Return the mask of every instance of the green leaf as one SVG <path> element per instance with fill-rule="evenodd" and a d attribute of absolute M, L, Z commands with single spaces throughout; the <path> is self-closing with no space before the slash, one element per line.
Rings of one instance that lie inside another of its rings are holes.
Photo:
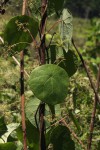
<path fill-rule="evenodd" d="M 69 82 L 69 78 L 65 70 L 60 67 L 56 65 L 50 64 L 45 64 L 47 65 L 43 65 L 38 67 L 33 70 L 30 76 L 29 83 L 29 85 L 35 96 L 42 101 L 48 104 L 54 105 L 59 103 L 63 102 L 67 95 L 68 88 Z"/>
<path fill-rule="evenodd" d="M 7 133 L 7 129 L 4 119 L 3 115 L 1 118 L 0 116 L 0 136 L 2 136 L 6 131 Z"/>
<path fill-rule="evenodd" d="M 97 150 L 100 150 L 100 141 L 99 141 L 97 146 Z"/>
<path fill-rule="evenodd" d="M 39 148 L 39 133 L 36 127 L 31 124 L 29 120 L 27 120 L 26 123 L 26 129 L 27 139 L 27 143 L 29 147 L 30 150 L 33 149 L 38 150 Z M 23 128 L 19 127 L 16 129 L 18 139 L 22 142 L 23 142 L 23 138 L 22 129 Z"/>
<path fill-rule="evenodd" d="M 58 105 L 49 105 L 49 106 L 52 116 L 53 119 L 60 118 L 61 116 L 61 109 L 60 104 L 56 104 Z M 55 120 L 54 119 L 54 121 L 55 121 Z"/>
<path fill-rule="evenodd" d="M 53 105 L 48 105 L 50 109 L 52 115 L 55 115 L 55 106 Z"/>
<path fill-rule="evenodd" d="M 73 114 L 72 110 L 68 110 L 69 114 L 69 116 L 72 120 L 76 127 L 79 132 L 81 131 L 81 128 L 79 123 L 75 115 L 76 114 Z"/>
<path fill-rule="evenodd" d="M 40 102 L 41 101 L 34 96 L 30 97 L 30 98 L 27 102 L 25 107 L 25 111 L 27 119 L 35 126 L 37 127 L 37 124 L 39 124 L 39 117 L 38 119 L 39 115 L 39 110 L 38 109 Z M 47 104 L 45 107 L 45 123 L 47 127 L 50 126 L 50 120 L 49 122 L 47 118 L 50 118 L 50 110 Z M 36 120 L 34 119 L 37 119 L 37 123 L 36 125 Z M 37 110 L 37 114 L 36 112 Z"/>
<path fill-rule="evenodd" d="M 34 18 L 32 18 L 28 16 L 22 15 L 24 16 L 17 16 L 11 19 L 8 23 L 5 29 L 4 34 L 4 41 L 8 43 L 9 46 L 12 46 L 12 49 L 15 51 L 20 51 L 24 49 L 33 41 L 31 36 L 33 36 L 35 38 L 37 34 L 38 30 L 38 21 Z"/>
<path fill-rule="evenodd" d="M 6 142 L 8 143 L 0 143 L 0 150 L 16 150 L 17 148 L 15 144 L 11 142 Z"/>
<path fill-rule="evenodd" d="M 13 142 L 18 140 L 15 138 L 10 135 L 9 135 L 7 139 L 7 142 Z"/>
<path fill-rule="evenodd" d="M 28 144 L 30 148 L 30 149 L 34 150 L 32 149 L 37 150 L 39 150 L 39 132 L 35 126 L 33 126 L 27 119 L 26 125 L 27 129 L 26 130 L 28 142 Z"/>
<path fill-rule="evenodd" d="M 53 145 L 53 150 L 75 150 L 75 145 L 73 141 L 70 136 L 70 132 L 69 129 L 64 126 L 58 125 L 60 126 L 55 127 L 51 133 L 51 136 L 50 141 Z"/>
<path fill-rule="evenodd" d="M 19 141 L 23 142 L 23 138 L 22 127 L 20 126 L 14 131 L 16 131 L 16 135 Z"/>
<path fill-rule="evenodd" d="M 56 58 L 56 45 L 50 45 L 50 50 L 49 48 L 50 52 L 51 60 L 51 64 L 53 64 L 55 62 Z"/>
<path fill-rule="evenodd" d="M 63 7 L 64 1 L 65 0 L 49 0 L 48 3 L 48 14 L 51 14 L 55 12 L 58 13 L 60 11 L 61 12 Z"/>
<path fill-rule="evenodd" d="M 30 122 L 34 125 L 36 125 L 34 117 L 37 109 L 40 103 L 40 100 L 38 99 L 34 96 L 30 97 L 30 101 L 29 99 L 26 104 L 25 109 L 26 116 Z"/>
<path fill-rule="evenodd" d="M 51 142 L 51 134 L 54 128 L 53 126 L 46 134 L 46 144 L 47 148 L 48 146 Z"/>
<path fill-rule="evenodd" d="M 85 105 L 89 104 L 88 105 L 92 102 L 90 101 L 91 99 L 91 93 L 90 95 L 89 90 L 87 86 L 86 87 L 87 84 L 84 85 L 76 84 L 76 87 L 74 88 L 73 95 L 73 100 L 74 104 L 77 109 L 80 109 L 81 105 L 80 107 L 80 104 L 87 104 Z"/>
<path fill-rule="evenodd" d="M 62 20 L 59 25 L 59 29 L 62 41 L 63 41 L 63 47 L 65 50 L 67 52 L 69 48 L 69 46 L 71 42 L 73 29 L 72 22 L 72 16 L 66 8 L 64 8 L 62 12 L 62 14 L 60 18 Z"/>
<path fill-rule="evenodd" d="M 74 52 L 70 50 L 66 53 L 67 52 L 63 51 L 64 52 L 64 56 L 63 60 L 60 61 L 59 66 L 66 70 L 67 74 L 68 72 L 69 77 L 70 77 L 76 72 L 79 65 L 78 59 Z"/>

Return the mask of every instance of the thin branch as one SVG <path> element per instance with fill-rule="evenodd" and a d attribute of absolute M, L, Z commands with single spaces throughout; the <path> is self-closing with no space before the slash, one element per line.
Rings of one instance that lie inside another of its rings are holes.
<path fill-rule="evenodd" d="M 12 56 L 13 59 L 20 68 L 20 64 L 19 61 L 14 57 L 16 56 Z M 29 77 L 29 75 L 25 69 L 24 71 L 27 77 Z"/>
<path fill-rule="evenodd" d="M 95 97 L 93 106 L 93 110 L 91 118 L 90 127 L 90 134 L 88 140 L 87 146 L 87 150 L 91 150 L 92 143 L 92 139 L 94 127 L 95 117 L 96 113 L 97 99 L 95 95 Z M 100 82 L 100 64 L 99 67 L 97 78 L 97 91 L 98 93 Z"/>
<path fill-rule="evenodd" d="M 81 54 L 75 44 L 73 39 L 72 38 L 72 43 L 80 58 L 84 68 L 86 72 L 89 79 L 90 83 L 95 95 L 98 102 L 100 105 L 100 99 L 98 95 L 97 91 L 94 85 L 90 75 L 88 69 L 84 60 Z"/>
<path fill-rule="evenodd" d="M 68 117 L 67 115 L 65 116 L 59 120 L 52 124 L 48 127 L 47 126 L 46 130 L 52 127 L 57 125 Z"/>
<path fill-rule="evenodd" d="M 22 13 L 23 16 L 24 14 L 25 16 L 26 12 L 27 0 L 23 0 Z"/>
<path fill-rule="evenodd" d="M 35 48 L 37 46 L 37 42 L 33 36 L 29 29 L 27 29 L 27 30 L 33 41 Z"/>
<path fill-rule="evenodd" d="M 12 56 L 13 59 L 20 68 L 20 64 L 19 61 L 14 57 L 16 56 Z M 2 43 L 3 45 L 4 43 L 4 41 L 2 37 L 0 35 L 0 40 Z M 29 77 L 29 75 L 25 69 L 24 71 L 27 77 Z"/>
<path fill-rule="evenodd" d="M 2 43 L 3 45 L 4 43 L 4 41 L 2 37 L 0 35 L 0 40 Z"/>
<path fill-rule="evenodd" d="M 50 28 L 47 32 L 48 33 L 53 29 L 54 29 L 55 26 L 59 24 L 59 23 L 63 21 L 64 20 L 59 20 L 55 22 Z"/>
<path fill-rule="evenodd" d="M 99 63 L 99 67 L 97 79 L 97 92 L 98 92 L 100 84 L 100 65 Z"/>
<path fill-rule="evenodd" d="M 65 21 L 67 18 L 63 20 L 61 19 L 55 22 L 50 28 L 47 32 L 48 34 L 53 28 L 54 30 L 55 25 L 56 26 L 61 22 Z"/>

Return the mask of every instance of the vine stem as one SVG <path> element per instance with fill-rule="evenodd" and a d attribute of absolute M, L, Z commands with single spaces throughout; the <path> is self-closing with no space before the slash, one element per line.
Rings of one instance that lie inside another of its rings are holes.
<path fill-rule="evenodd" d="M 20 86 L 21 90 L 21 110 L 22 124 L 23 139 L 23 149 L 26 150 L 27 150 L 27 143 L 26 130 L 25 115 L 25 102 L 24 87 L 24 51 L 23 49 L 20 53 L 20 84 L 21 88 Z M 25 15 L 26 10 L 27 0 L 23 0 L 22 13 L 22 15 Z"/>
<path fill-rule="evenodd" d="M 87 150 L 91 150 L 92 140 L 93 133 L 94 127 L 95 118 L 96 112 L 97 101 L 97 97 L 95 96 L 93 107 L 93 111 L 91 117 L 90 128 L 90 132 L 87 145 Z M 97 78 L 97 91 L 98 93 L 100 82 L 100 65 L 99 63 L 99 68 Z"/>
<path fill-rule="evenodd" d="M 45 64 L 46 63 L 45 56 L 46 47 L 45 40 L 45 31 L 46 27 L 47 15 L 47 4 L 48 0 L 41 0 L 41 19 L 39 31 L 40 37 L 40 41 L 41 41 L 39 49 L 40 57 L 40 61 L 41 65 Z M 40 103 L 39 110 L 39 114 L 40 128 L 39 127 L 40 131 L 40 142 L 39 140 L 40 144 L 40 150 L 46 150 L 46 146 L 45 135 L 45 122 L 44 118 L 45 112 L 45 103 Z"/>
<path fill-rule="evenodd" d="M 90 75 L 88 69 L 84 60 L 81 54 L 75 44 L 73 39 L 72 38 L 72 43 L 79 56 L 85 70 L 89 79 L 91 86 L 94 92 L 96 98 L 99 104 L 100 104 L 100 99 L 98 95 L 97 91 L 94 85 Z"/>

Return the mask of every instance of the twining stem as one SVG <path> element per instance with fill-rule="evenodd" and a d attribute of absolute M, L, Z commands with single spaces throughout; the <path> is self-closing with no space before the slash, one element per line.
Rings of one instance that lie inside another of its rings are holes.
<path fill-rule="evenodd" d="M 47 14 L 47 1 L 49 0 L 41 0 L 41 19 L 39 33 L 40 31 L 40 39 L 41 41 L 39 49 L 40 55 L 40 61 L 41 65 L 42 65 L 46 63 L 45 54 L 46 49 L 45 38 L 45 30 L 46 26 Z M 46 150 L 46 146 L 45 135 L 45 123 L 44 119 L 45 111 L 45 103 L 40 103 L 39 112 L 40 128 L 40 150 Z"/>
<path fill-rule="evenodd" d="M 93 133 L 94 127 L 95 118 L 96 112 L 97 101 L 97 97 L 95 96 L 93 107 L 93 110 L 91 118 L 90 127 L 90 132 L 87 145 L 87 150 L 91 150 L 92 140 Z M 97 91 L 98 93 L 100 82 L 100 64 L 99 67 L 97 78 Z"/>
<path fill-rule="evenodd" d="M 22 124 L 23 138 L 23 149 L 26 150 L 27 150 L 27 143 L 26 130 L 25 115 L 25 102 L 24 87 L 24 51 L 23 49 L 20 53 L 20 79 L 21 93 L 21 110 Z M 27 0 L 23 0 L 22 13 L 22 15 L 25 15 L 26 8 Z"/>
<path fill-rule="evenodd" d="M 94 85 L 90 75 L 88 69 L 84 60 L 81 54 L 75 44 L 73 39 L 72 38 L 72 43 L 80 58 L 84 68 L 86 72 L 90 82 L 92 88 L 94 92 L 96 98 L 99 104 L 100 104 L 100 99 L 98 95 L 97 91 Z"/>
<path fill-rule="evenodd" d="M 45 64 L 46 60 L 45 59 L 45 52 L 46 48 L 45 41 L 45 31 L 47 16 L 47 0 L 41 0 L 41 17 L 40 30 L 40 37 L 41 41 L 40 48 L 41 58 L 40 62 L 41 60 L 41 65 Z"/>
<path fill-rule="evenodd" d="M 45 103 L 40 103 L 39 110 L 39 116 L 40 126 L 39 130 L 40 128 L 40 150 L 46 150 L 46 146 L 45 135 L 45 123 L 44 119 L 45 113 Z"/>

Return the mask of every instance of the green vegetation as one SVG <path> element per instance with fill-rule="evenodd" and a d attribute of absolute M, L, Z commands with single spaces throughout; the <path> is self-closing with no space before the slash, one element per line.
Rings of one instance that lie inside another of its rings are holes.
<path fill-rule="evenodd" d="M 14 3 L 5 5 L 6 13 L 0 16 L 0 37 L 3 37 L 0 41 L 0 114 L 0 150 L 19 150 L 23 149 L 26 150 L 25 144 L 25 136 L 27 139 L 27 146 L 29 150 L 90 150 L 90 143 L 93 150 L 100 150 L 100 105 L 98 95 L 100 95 L 100 52 L 100 19 L 96 18 L 91 19 L 73 18 L 67 9 L 68 8 L 63 8 L 63 1 L 54 0 L 49 0 L 47 10 L 48 18 L 42 14 L 42 18 L 39 14 L 38 6 L 40 6 L 40 1 L 32 1 L 37 5 L 33 5 L 31 0 L 28 2 L 29 9 L 25 8 L 30 13 L 27 15 L 21 16 L 21 10 L 22 2 L 19 0 L 15 1 L 17 5 L 16 11 L 12 18 L 10 14 L 13 10 Z M 21 115 L 24 101 L 19 100 L 23 98 L 23 94 L 25 94 L 25 112 L 26 118 Z M 26 123 L 26 130 L 23 126 L 23 123 Z M 92 88 L 90 82 L 90 80 L 92 80 Z M 94 88 L 96 89 L 97 93 L 95 94 Z M 91 142 L 91 132 L 93 137 Z M 23 75 L 23 66 L 24 68 L 24 78 Z M 93 9 L 93 3 L 90 8 Z M 12 11 L 7 14 L 10 9 Z M 45 23 L 47 18 L 47 26 Z M 73 36 L 74 42 L 72 39 L 72 34 Z M 24 55 L 24 62 L 22 55 Z M 72 2 L 76 4 L 78 2 Z M 2 40 L 2 39 L 4 39 L 4 44 Z M 22 54 L 22 49 L 24 50 Z M 85 69 L 88 68 L 88 71 Z"/>

